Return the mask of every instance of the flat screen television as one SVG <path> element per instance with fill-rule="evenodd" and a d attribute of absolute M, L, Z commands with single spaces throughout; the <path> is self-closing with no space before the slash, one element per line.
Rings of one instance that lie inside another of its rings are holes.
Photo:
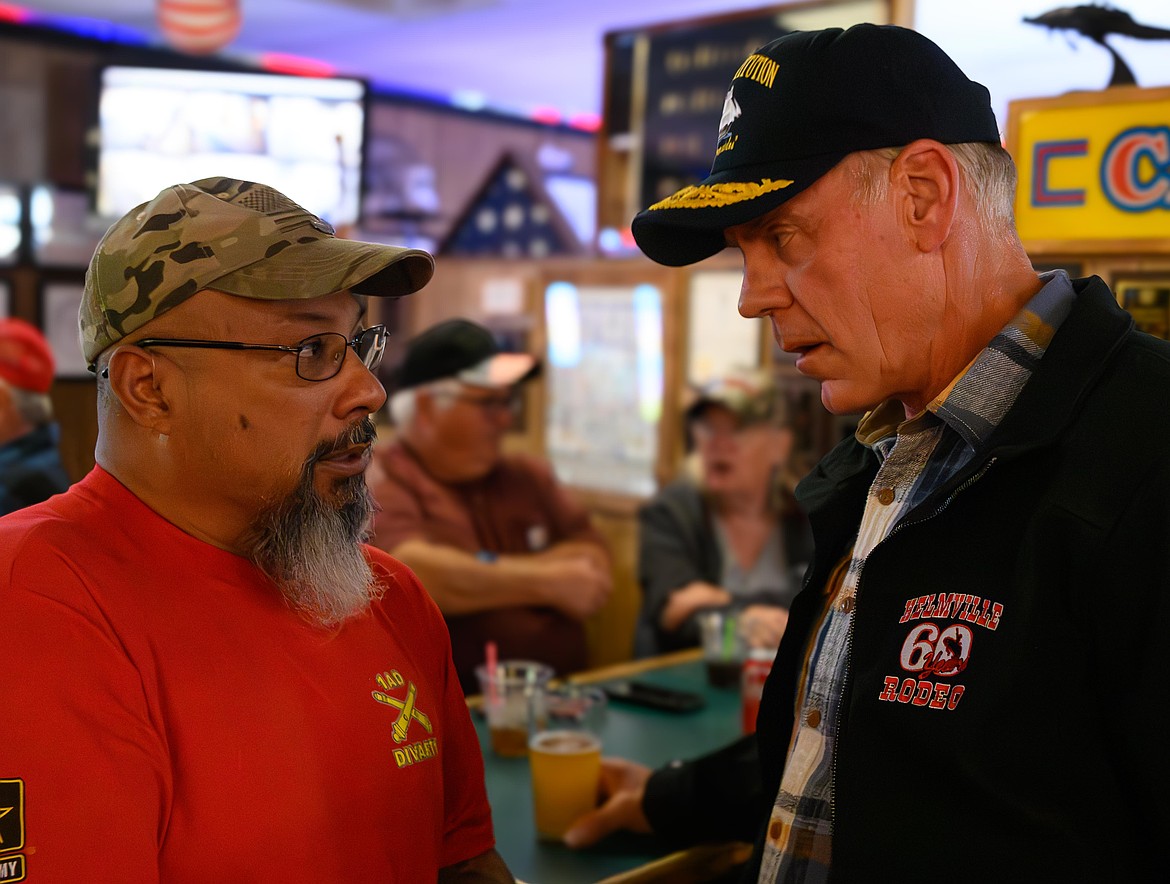
<path fill-rule="evenodd" d="M 171 184 L 222 175 L 269 184 L 337 227 L 359 221 L 367 104 L 365 83 L 359 79 L 303 77 L 277 74 L 111 65 L 101 68 L 96 142 L 90 178 L 94 215 L 109 223 Z"/>

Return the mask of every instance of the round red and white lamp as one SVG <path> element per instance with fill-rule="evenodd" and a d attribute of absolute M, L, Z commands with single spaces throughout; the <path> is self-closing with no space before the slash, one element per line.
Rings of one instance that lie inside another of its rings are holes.
<path fill-rule="evenodd" d="M 157 13 L 158 22 L 168 45 L 179 51 L 192 54 L 208 54 L 216 52 L 231 42 L 238 34 L 241 24 L 240 0 L 158 0 Z"/>

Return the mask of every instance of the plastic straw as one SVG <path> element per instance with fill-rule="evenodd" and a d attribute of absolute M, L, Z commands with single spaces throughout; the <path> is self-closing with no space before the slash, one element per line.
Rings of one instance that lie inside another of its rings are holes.
<path fill-rule="evenodd" d="M 485 645 L 486 668 L 489 675 L 487 683 L 488 695 L 488 703 L 495 706 L 496 700 L 496 680 L 498 677 L 498 666 L 497 647 L 495 642 L 488 640 Z"/>

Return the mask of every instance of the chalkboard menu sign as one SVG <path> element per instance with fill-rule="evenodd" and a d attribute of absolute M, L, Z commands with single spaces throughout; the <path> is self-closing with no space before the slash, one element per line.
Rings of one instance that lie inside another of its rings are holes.
<path fill-rule="evenodd" d="M 762 18 L 754 17 L 706 25 L 700 29 L 673 30 L 649 36 L 646 77 L 646 103 L 643 123 L 642 206 L 649 205 L 707 176 L 712 161 L 722 109 L 731 78 L 744 59 L 759 47 L 789 32 L 778 24 L 778 15 L 772 14 Z"/>

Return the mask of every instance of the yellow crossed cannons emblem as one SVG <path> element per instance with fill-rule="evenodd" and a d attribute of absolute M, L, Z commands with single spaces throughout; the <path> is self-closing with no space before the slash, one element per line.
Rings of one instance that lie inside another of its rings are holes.
<path fill-rule="evenodd" d="M 392 736 L 396 743 L 404 743 L 407 739 L 411 721 L 418 721 L 428 734 L 433 732 L 429 717 L 416 707 L 416 685 L 412 682 L 408 683 L 405 699 L 400 699 L 384 692 L 401 686 L 406 682 L 397 670 L 390 670 L 392 672 L 379 674 L 375 679 L 383 691 L 372 691 L 373 699 L 400 711 L 392 727 Z"/>

